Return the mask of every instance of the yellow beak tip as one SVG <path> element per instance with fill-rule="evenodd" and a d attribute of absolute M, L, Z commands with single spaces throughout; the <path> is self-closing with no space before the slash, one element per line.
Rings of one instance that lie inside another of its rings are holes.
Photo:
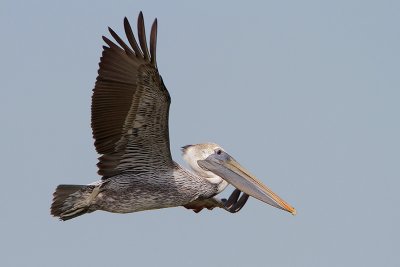
<path fill-rule="evenodd" d="M 291 210 L 291 213 L 294 217 L 297 213 L 296 208 L 295 210 L 294 208 L 292 212 Z"/>

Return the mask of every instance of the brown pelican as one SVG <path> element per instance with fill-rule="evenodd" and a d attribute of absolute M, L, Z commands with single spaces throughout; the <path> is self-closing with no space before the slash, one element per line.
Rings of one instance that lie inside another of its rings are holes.
<path fill-rule="evenodd" d="M 96 150 L 100 154 L 98 166 L 102 180 L 86 185 L 59 185 L 56 189 L 50 213 L 64 221 L 84 214 L 99 210 L 117 213 L 126 213 L 171 207 L 182 206 L 198 212 L 204 208 L 211 209 L 218 207 L 233 213 L 238 211 L 243 207 L 250 196 L 295 215 L 295 209 L 285 202 L 245 169 L 219 145 L 211 143 L 183 146 L 183 157 L 191 168 L 191 171 L 185 169 L 172 160 L 169 141 L 168 118 L 170 102 L 170 96 L 158 71 L 156 60 L 157 18 L 151 27 L 149 50 L 147 44 L 143 16 L 141 11 L 138 18 L 138 45 L 128 20 L 124 18 L 124 27 L 129 46 L 110 28 L 108 29 L 118 45 L 104 36 L 105 46 L 100 60 L 98 74 L 92 98 L 92 127 Z M 225 189 L 229 183 L 236 188 L 228 200 L 214 197 Z"/>

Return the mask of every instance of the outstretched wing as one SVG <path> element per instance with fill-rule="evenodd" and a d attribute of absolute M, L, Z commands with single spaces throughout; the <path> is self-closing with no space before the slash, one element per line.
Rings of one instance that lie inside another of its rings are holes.
<path fill-rule="evenodd" d="M 101 155 L 98 162 L 99 174 L 103 175 L 103 179 L 125 171 L 144 172 L 162 166 L 169 167 L 173 166 L 170 150 L 168 124 L 168 119 L 170 100 L 170 96 L 157 70 L 156 57 L 157 19 L 152 25 L 150 37 L 150 52 L 147 46 L 143 15 L 141 11 L 138 18 L 138 34 L 139 46 L 136 41 L 131 26 L 125 17 L 124 22 L 124 27 L 129 46 L 110 28 L 108 29 L 118 45 L 104 36 L 102 37 L 108 46 L 104 46 L 102 56 L 99 65 L 98 75 L 92 97 L 92 127 L 96 150 Z"/>

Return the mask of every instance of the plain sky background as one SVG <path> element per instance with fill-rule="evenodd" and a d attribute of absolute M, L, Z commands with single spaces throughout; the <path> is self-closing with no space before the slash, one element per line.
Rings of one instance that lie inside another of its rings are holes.
<path fill-rule="evenodd" d="M 400 266 L 400 209 L 400 1 L 196 1 L 5 1 L 0 3 L 1 44 L 0 55 L 1 192 L 0 197 L 0 266 L 318 266 Z M 221 210 L 206 211 L 196 214 L 181 207 L 122 215 L 97 212 L 62 223 L 48 214 L 53 191 L 59 183 L 84 184 L 100 179 L 96 173 L 97 154 L 94 149 L 90 125 L 90 101 L 103 43 L 101 35 L 109 36 L 107 26 L 122 34 L 124 15 L 135 25 L 139 10 L 143 11 L 148 30 L 155 16 L 159 21 L 158 48 L 158 66 L 172 97 L 170 120 L 171 149 L 175 160 L 181 164 L 180 146 L 212 140 L 220 144 L 241 163 L 297 209 L 298 213 L 295 217 L 253 199 L 238 213 L 233 215 Z"/>

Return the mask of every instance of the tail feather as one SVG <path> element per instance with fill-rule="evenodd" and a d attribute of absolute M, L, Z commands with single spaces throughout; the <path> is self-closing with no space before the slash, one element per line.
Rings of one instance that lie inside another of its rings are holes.
<path fill-rule="evenodd" d="M 59 185 L 53 194 L 53 201 L 51 207 L 51 215 L 58 217 L 63 221 L 71 219 L 89 212 L 90 202 L 92 193 L 95 186 L 91 185 Z"/>

